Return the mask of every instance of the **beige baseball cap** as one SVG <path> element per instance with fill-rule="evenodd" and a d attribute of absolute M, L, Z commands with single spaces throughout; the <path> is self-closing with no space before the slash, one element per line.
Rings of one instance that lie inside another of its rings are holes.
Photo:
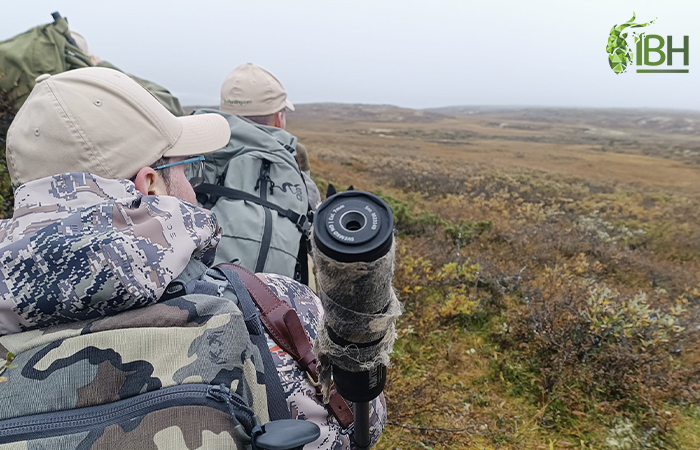
<path fill-rule="evenodd" d="M 149 91 L 125 74 L 109 68 L 92 67 L 68 71 L 57 75 L 43 74 L 36 79 L 37 84 L 17 114 L 8 130 L 6 148 L 7 164 L 13 185 L 19 185 L 48 176 L 69 172 L 86 172 L 110 179 L 127 179 L 132 177 L 142 168 L 151 165 L 162 157 L 184 157 L 210 153 L 226 146 L 230 138 L 230 128 L 226 120 L 218 114 L 207 114 L 179 117 L 172 115 Z"/>
<path fill-rule="evenodd" d="M 255 64 L 247 63 L 235 69 L 226 77 L 221 90 L 221 97 L 220 110 L 232 114 L 243 116 L 259 116 L 273 114 L 278 112 L 285 108 L 294 111 L 294 106 L 287 98 L 287 94 L 278 79 L 267 70 Z"/>

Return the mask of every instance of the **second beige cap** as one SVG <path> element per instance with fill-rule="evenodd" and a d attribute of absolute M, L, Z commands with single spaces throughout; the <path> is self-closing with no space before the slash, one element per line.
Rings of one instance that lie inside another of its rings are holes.
<path fill-rule="evenodd" d="M 232 114 L 243 116 L 262 116 L 276 113 L 286 108 L 293 111 L 295 106 L 287 99 L 287 94 L 279 80 L 267 70 L 255 64 L 247 63 L 237 68 L 226 77 L 221 90 L 221 97 L 220 110 Z"/>

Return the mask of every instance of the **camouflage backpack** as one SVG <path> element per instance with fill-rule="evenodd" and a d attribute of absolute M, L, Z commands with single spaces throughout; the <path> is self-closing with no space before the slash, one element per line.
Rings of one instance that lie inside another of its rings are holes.
<path fill-rule="evenodd" d="M 235 449 L 252 448 L 298 448 L 318 438 L 318 427 L 311 422 L 295 420 L 269 420 L 289 417 L 278 376 L 270 357 L 259 317 L 247 291 L 234 271 L 214 267 L 200 277 L 187 282 L 179 280 L 170 285 L 162 303 L 100 319 L 67 324 L 0 337 L 0 449 L 63 449 L 70 450 L 125 449 Z"/>

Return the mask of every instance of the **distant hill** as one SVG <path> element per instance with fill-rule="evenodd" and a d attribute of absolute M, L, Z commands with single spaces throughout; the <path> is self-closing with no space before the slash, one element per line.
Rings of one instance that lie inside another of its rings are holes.
<path fill-rule="evenodd" d="M 501 120 L 535 122 L 553 124 L 577 124 L 605 128 L 633 130 L 649 130 L 696 135 L 700 134 L 700 111 L 686 110 L 654 109 L 640 108 L 636 109 L 616 108 L 569 108 L 506 106 L 455 106 L 426 109 L 425 112 L 455 116 L 498 116 Z"/>
<path fill-rule="evenodd" d="M 389 123 L 423 123 L 439 121 L 446 118 L 445 114 L 388 105 L 351 104 L 331 103 L 295 104 L 296 110 L 293 114 L 293 120 L 340 120 L 367 121 Z"/>
<path fill-rule="evenodd" d="M 585 127 L 606 128 L 630 131 L 636 129 L 643 131 L 650 130 L 695 135 L 700 135 L 700 111 L 652 109 L 595 108 L 570 108 L 474 105 L 454 106 L 425 109 L 412 109 L 389 105 L 326 103 L 295 104 L 296 110 L 287 117 L 292 122 L 322 121 L 327 120 L 353 122 L 409 123 L 433 123 L 447 118 L 462 117 L 483 117 L 489 120 L 497 116 L 500 121 L 509 121 L 499 126 L 526 129 L 534 129 L 531 125 L 525 126 L 516 122 L 524 121 L 535 123 L 580 125 Z M 218 106 L 187 106 L 183 108 L 188 115 L 194 110 L 203 108 L 216 109 Z"/>
<path fill-rule="evenodd" d="M 334 103 L 312 103 L 308 104 L 296 104 L 294 112 L 290 114 L 290 119 L 298 121 L 336 120 L 343 121 L 367 121 L 393 123 L 426 123 L 445 119 L 446 115 L 441 113 L 405 108 L 389 105 L 350 104 Z M 195 109 L 217 109 L 217 106 L 187 106 L 183 108 L 188 115 Z"/>

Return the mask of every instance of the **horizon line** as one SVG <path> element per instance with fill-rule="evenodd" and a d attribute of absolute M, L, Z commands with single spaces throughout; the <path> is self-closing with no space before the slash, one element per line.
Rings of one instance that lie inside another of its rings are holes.
<path fill-rule="evenodd" d="M 627 110 L 668 111 L 700 113 L 700 109 L 664 107 L 644 106 L 637 107 L 621 106 L 568 106 L 528 104 L 524 105 L 510 104 L 472 104 L 452 105 L 432 107 L 417 107 L 403 106 L 387 103 L 362 103 L 364 102 L 353 103 L 333 101 L 320 101 L 316 102 L 300 103 L 295 102 L 294 106 L 327 105 L 360 106 L 387 106 L 418 111 L 432 111 L 451 108 L 498 109 L 507 109 L 511 110 L 524 109 L 559 109 L 563 110 L 567 109 L 574 110 Z M 208 105 L 204 103 L 183 105 L 183 108 L 193 109 L 206 108 L 218 109 L 219 105 Z"/>

